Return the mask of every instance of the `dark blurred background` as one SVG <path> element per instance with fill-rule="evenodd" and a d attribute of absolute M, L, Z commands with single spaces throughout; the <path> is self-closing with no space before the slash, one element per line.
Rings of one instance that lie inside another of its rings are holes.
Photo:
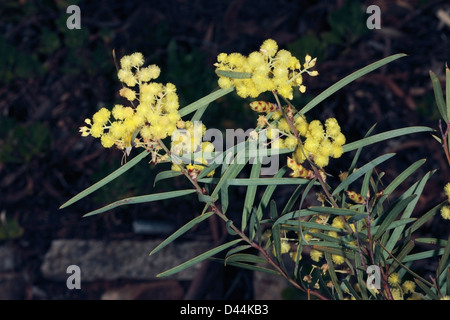
<path fill-rule="evenodd" d="M 162 228 L 178 228 L 203 210 L 194 197 L 128 207 L 88 218 L 81 217 L 84 213 L 124 197 L 166 191 L 187 186 L 182 179 L 162 181 L 153 187 L 155 174 L 168 167 L 156 167 L 144 161 L 120 178 L 83 200 L 64 210 L 58 210 L 59 205 L 119 167 L 123 154 L 116 149 L 105 150 L 96 139 L 81 137 L 77 129 L 101 107 L 110 108 L 119 101 L 118 91 L 121 86 L 117 79 L 112 52 L 118 57 L 137 51 L 143 52 L 147 63 L 160 65 L 162 72 L 159 81 L 175 83 L 183 106 L 202 97 L 218 87 L 213 65 L 219 52 L 240 52 L 245 54 L 258 49 L 263 40 L 271 38 L 302 60 L 307 52 L 317 59 L 318 78 L 306 78 L 307 94 L 293 98 L 299 108 L 316 95 L 348 74 L 377 60 L 396 53 L 408 53 L 405 57 L 369 74 L 345 87 L 313 110 L 310 115 L 323 121 L 329 117 L 337 117 L 349 142 L 362 138 L 371 126 L 377 123 L 374 133 L 409 126 L 425 125 L 438 129 L 439 118 L 428 72 L 433 70 L 444 84 L 445 63 L 450 59 L 450 4 L 446 1 L 405 0 L 342 1 L 293 1 L 207 0 L 125 1 L 4 0 L 0 6 L 0 246 L 11 248 L 15 266 L 0 271 L 0 297 L 17 299 L 99 299 L 107 290 L 141 282 L 135 280 L 95 281 L 83 284 L 83 290 L 68 290 L 64 284 L 47 279 L 40 270 L 44 257 L 55 239 L 93 239 L 111 241 L 161 239 L 170 234 L 163 231 L 144 234 L 136 232 L 132 223 L 159 223 Z M 450 176 L 441 147 L 429 134 L 417 134 L 373 145 L 362 153 L 361 164 L 387 152 L 398 152 L 397 156 L 384 167 L 387 183 L 413 162 L 425 157 L 429 160 L 412 178 L 418 179 L 431 169 L 440 169 L 429 181 L 414 214 L 418 216 L 444 199 L 442 189 Z M 192 297 L 203 299 L 251 299 L 255 297 L 252 274 L 227 267 L 227 271 L 214 271 L 217 277 Z M 249 100 L 239 99 L 234 93 L 209 106 L 204 118 L 206 126 L 223 129 L 254 127 L 256 116 L 248 107 Z M 436 216 L 435 222 L 426 225 L 421 232 L 425 235 L 447 238 L 449 225 Z M 381 8 L 381 30 L 368 30 L 366 8 L 373 3 Z M 202 225 L 181 239 L 216 239 L 213 223 Z M 68 30 L 66 8 L 72 4 L 78 5 L 81 11 L 81 29 Z M 235 199 L 229 210 L 230 215 L 237 214 L 246 191 L 236 188 L 229 192 Z M 163 297 L 180 299 L 196 290 L 193 281 L 180 281 L 178 295 Z M 329 170 L 334 175 L 349 167 L 351 154 L 334 161 Z M 212 267 L 205 267 L 198 279 L 206 279 Z M 287 189 L 279 197 L 288 197 L 291 190 Z M 404 189 L 416 180 L 405 182 Z M 147 298 L 159 298 L 148 292 Z"/>

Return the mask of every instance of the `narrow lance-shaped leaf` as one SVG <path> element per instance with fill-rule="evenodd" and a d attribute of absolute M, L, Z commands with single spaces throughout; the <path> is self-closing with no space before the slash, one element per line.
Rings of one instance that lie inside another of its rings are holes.
<path fill-rule="evenodd" d="M 258 206 L 257 211 L 258 219 L 261 219 L 263 214 L 263 210 L 267 207 L 272 196 L 277 186 L 278 185 L 268 185 L 265 191 L 264 192 L 260 202 Z M 283 166 L 274 176 L 273 179 L 277 179 L 281 177 L 285 174 L 287 170 L 287 166 Z"/>
<path fill-rule="evenodd" d="M 396 258 L 395 262 L 392 263 L 390 267 L 388 272 L 389 274 L 395 271 L 395 269 L 399 266 L 399 262 L 402 262 L 403 258 L 407 256 L 409 253 L 414 247 L 414 242 L 409 240 L 399 253 Z"/>
<path fill-rule="evenodd" d="M 371 161 L 360 168 L 351 174 L 342 182 L 335 189 L 331 195 L 335 195 L 342 190 L 343 190 L 349 185 L 363 175 L 368 171 L 373 169 L 374 168 L 378 165 L 387 160 L 395 155 L 394 153 L 391 153 L 384 155 L 377 158 Z"/>
<path fill-rule="evenodd" d="M 367 294 L 367 285 L 365 280 L 364 282 L 364 276 L 366 275 L 366 271 L 364 267 L 363 269 L 363 264 L 359 252 L 355 253 L 354 254 L 354 259 L 356 268 L 357 280 L 360 287 L 360 290 L 363 300 L 368 300 L 369 298 Z"/>
<path fill-rule="evenodd" d="M 213 212 L 209 212 L 194 218 L 194 219 L 191 220 L 176 231 L 173 234 L 168 237 L 155 248 L 151 251 L 149 255 L 153 255 L 154 254 L 175 240 L 185 233 L 193 227 L 208 218 L 214 214 Z"/>
<path fill-rule="evenodd" d="M 378 223 L 380 226 L 376 232 L 373 236 L 374 241 L 375 241 L 380 238 L 387 229 L 391 224 L 413 199 L 416 198 L 416 195 L 412 195 L 400 201 L 382 216 L 378 217 L 380 218 L 375 221 L 378 222 L 378 220 L 382 220 L 381 224 Z"/>
<path fill-rule="evenodd" d="M 361 300 L 361 296 L 360 298 L 359 296 L 353 287 L 348 281 L 347 279 L 344 279 L 343 282 L 347 289 L 353 297 L 357 300 Z"/>
<path fill-rule="evenodd" d="M 394 221 L 388 226 L 386 230 L 390 230 L 407 224 L 411 222 L 413 222 L 417 220 L 417 218 L 408 218 L 406 219 L 401 219 Z M 380 226 L 372 226 L 371 229 L 374 235 L 376 233 Z M 365 229 L 360 232 L 360 234 L 364 234 L 365 235 L 367 234 L 367 230 Z"/>
<path fill-rule="evenodd" d="M 444 254 L 445 250 L 446 249 L 439 249 L 437 250 L 429 250 L 418 253 L 413 253 L 415 254 L 408 255 L 404 258 L 402 262 L 406 263 L 406 262 L 419 260 L 426 259 L 434 257 L 437 257 Z"/>
<path fill-rule="evenodd" d="M 205 104 L 205 105 L 198 109 L 197 109 L 195 113 L 191 119 L 192 122 L 199 121 L 201 121 L 201 119 L 204 113 L 210 104 Z"/>
<path fill-rule="evenodd" d="M 260 230 L 259 225 L 260 227 L 260 221 L 256 213 L 256 209 L 254 208 L 252 208 L 249 224 L 249 236 L 250 240 L 253 240 L 258 230 Z"/>
<path fill-rule="evenodd" d="M 249 216 L 252 210 L 254 201 L 256 194 L 257 187 L 256 185 L 252 185 L 247 188 L 242 215 L 241 224 L 241 231 L 245 230 L 247 223 L 248 216 Z M 259 160 L 258 162 L 253 164 L 252 167 L 251 171 L 250 176 L 251 179 L 255 179 L 259 177 L 262 163 Z"/>
<path fill-rule="evenodd" d="M 314 183 L 316 183 L 317 178 L 315 178 L 309 182 L 304 191 L 301 198 L 299 206 L 299 211 L 305 211 L 303 208 L 302 210 L 303 204 Z M 300 218 L 301 214 L 299 213 L 297 220 L 299 222 L 297 231 L 299 235 L 299 242 L 303 242 L 308 243 L 304 235 L 301 224 L 301 220 Z M 299 266 L 299 259 L 298 261 L 297 259 L 295 268 L 297 269 Z M 301 245 L 298 246 L 301 247 Z"/>
<path fill-rule="evenodd" d="M 372 175 L 373 169 L 369 170 L 365 174 L 361 189 L 361 196 L 366 200 L 367 200 L 367 196 L 369 191 L 369 183 Z"/>
<path fill-rule="evenodd" d="M 246 150 L 248 147 L 248 143 L 244 143 L 244 148 L 237 152 L 237 153 L 232 162 L 226 169 L 223 173 L 222 171 L 222 176 L 216 186 L 216 187 L 211 195 L 213 197 L 217 196 L 222 188 L 223 186 L 227 187 L 228 185 L 228 180 L 236 177 L 244 167 L 248 160 L 249 159 L 244 159 L 244 163 L 239 164 L 235 162 L 238 159 L 242 159 L 241 157 L 244 153 L 245 155 Z"/>
<path fill-rule="evenodd" d="M 192 266 L 204 260 L 209 258 L 222 251 L 233 246 L 243 240 L 241 239 L 238 239 L 231 241 L 221 245 L 195 257 L 175 267 L 163 272 L 158 274 L 157 277 L 166 277 L 172 275 Z"/>
<path fill-rule="evenodd" d="M 393 261 L 394 261 L 399 264 L 402 268 L 399 272 L 399 274 L 401 274 L 405 272 L 405 271 L 412 275 L 417 280 L 419 280 L 425 284 L 429 285 L 427 286 L 432 286 L 432 284 L 414 272 L 405 264 L 401 262 L 394 257 L 392 253 L 387 250 L 386 249 L 381 243 L 377 243 L 380 245 L 375 248 L 378 248 L 388 253 L 388 255 L 393 259 L 388 260 L 387 263 L 392 265 Z M 411 262 L 409 261 L 403 261 L 406 262 Z"/>
<path fill-rule="evenodd" d="M 272 236 L 275 254 L 275 256 L 278 262 L 281 263 L 282 263 L 281 254 L 281 233 L 280 235 L 281 230 L 280 225 L 275 225 L 277 226 L 272 226 Z"/>
<path fill-rule="evenodd" d="M 299 111 L 298 115 L 304 114 L 309 111 L 316 106 L 321 102 L 345 86 L 353 81 L 374 70 L 399 58 L 406 56 L 406 54 L 397 54 L 392 56 L 391 56 L 375 62 L 361 69 L 354 72 L 331 86 L 316 97 L 312 100 L 304 107 Z"/>
<path fill-rule="evenodd" d="M 149 154 L 147 151 L 143 151 L 143 152 L 136 156 L 131 160 L 109 175 L 88 188 L 83 191 L 79 193 L 75 196 L 62 205 L 61 205 L 60 209 L 64 208 L 76 202 L 92 193 L 118 177 L 122 174 L 129 170 Z"/>
<path fill-rule="evenodd" d="M 211 195 L 212 198 L 216 200 L 220 193 L 221 197 L 222 211 L 224 214 L 228 206 L 228 180 L 236 177 L 242 170 L 245 166 L 249 159 L 244 157 L 243 156 L 248 148 L 248 139 L 247 141 L 239 143 L 234 150 L 227 151 L 225 161 L 222 166 L 222 174 L 216 186 Z M 228 156 L 232 156 L 237 149 L 236 154 L 231 162 L 229 166 L 227 166 L 228 162 Z M 210 203 L 207 203 L 204 208 L 203 212 L 206 212 L 210 205 Z"/>
<path fill-rule="evenodd" d="M 227 210 L 229 204 L 228 193 L 228 188 L 229 186 L 226 179 L 225 181 L 224 179 L 225 183 L 221 188 L 220 193 L 221 191 L 221 199 L 222 211 L 224 214 Z M 227 179 L 231 179 L 235 177 L 242 171 L 246 164 L 247 163 L 242 163 L 244 164 L 231 164 L 226 173 L 230 173 L 227 177 Z M 223 174 L 222 178 L 225 176 Z"/>
<path fill-rule="evenodd" d="M 450 236 L 449 236 L 445 250 L 440 261 L 439 260 L 438 273 L 438 277 L 449 267 L 449 263 L 450 247 Z"/>
<path fill-rule="evenodd" d="M 444 201 L 434 207 L 417 219 L 417 221 L 411 225 L 408 229 L 412 234 L 435 215 L 439 213 L 441 209 L 446 203 L 448 201 Z"/>
<path fill-rule="evenodd" d="M 162 180 L 163 180 L 175 177 L 182 175 L 182 173 L 178 171 L 175 171 L 169 170 L 167 171 L 163 171 L 158 173 L 155 178 L 154 183 L 154 187 L 156 184 L 156 183 Z"/>
<path fill-rule="evenodd" d="M 447 268 L 446 275 L 446 280 L 447 284 L 446 289 L 446 295 L 450 295 L 450 268 Z"/>
<path fill-rule="evenodd" d="M 434 300 L 439 300 L 439 296 L 429 287 L 421 281 L 417 279 L 414 279 L 415 283 L 425 292 L 426 296 L 427 297 Z"/>
<path fill-rule="evenodd" d="M 226 223 L 226 229 L 229 235 L 230 234 L 232 236 L 236 236 L 237 234 L 237 233 L 233 227 L 234 225 L 232 220 L 227 220 Z"/>
<path fill-rule="evenodd" d="M 300 209 L 302 210 L 298 210 L 290 212 L 289 212 L 279 217 L 273 224 L 273 226 L 280 224 L 282 224 L 291 219 L 295 219 L 300 217 L 309 216 L 314 214 L 317 213 L 313 211 L 308 209 Z M 268 221 L 263 221 L 266 222 Z"/>
<path fill-rule="evenodd" d="M 450 118 L 450 70 L 448 66 L 446 66 L 446 103 L 447 117 Z"/>
<path fill-rule="evenodd" d="M 293 226 L 297 227 L 299 224 L 303 227 L 311 229 L 316 229 L 330 231 L 334 231 L 339 232 L 343 230 L 341 229 L 327 224 L 323 224 L 310 221 L 303 221 L 296 219 L 298 220 L 288 220 L 283 222 L 282 228 L 284 228 L 288 226 Z M 295 228 L 292 230 L 296 230 Z"/>
<path fill-rule="evenodd" d="M 402 198 L 405 198 L 413 194 L 416 196 L 407 206 L 402 214 L 401 219 L 405 219 L 409 218 L 414 210 L 415 206 L 416 206 L 428 180 L 432 174 L 432 172 L 428 172 L 421 180 L 417 182 L 402 195 Z M 389 240 L 386 244 L 387 250 L 392 251 L 394 248 L 396 243 L 400 238 L 405 226 L 403 225 L 398 227 L 393 231 L 391 236 Z M 411 168 L 411 165 L 407 170 Z"/>
<path fill-rule="evenodd" d="M 345 297 L 343 297 L 343 293 L 335 271 L 334 266 L 332 259 L 331 254 L 327 252 L 325 252 L 325 257 L 327 261 L 328 265 L 328 272 L 332 281 L 334 287 L 338 295 L 340 300 L 341 300 Z"/>
<path fill-rule="evenodd" d="M 363 147 L 363 145 L 359 146 L 361 147 L 358 147 L 356 152 L 354 156 L 351 164 L 349 169 L 348 170 L 349 173 L 353 172 L 354 168 L 355 168 L 361 152 Z M 369 137 L 372 132 L 375 128 L 376 124 L 374 124 L 368 131 L 365 135 L 364 138 L 365 138 Z"/>
<path fill-rule="evenodd" d="M 411 175 L 421 166 L 426 162 L 426 159 L 422 159 L 415 162 L 415 163 L 411 165 L 394 179 L 384 190 L 384 194 L 390 194 L 404 181 Z"/>
<path fill-rule="evenodd" d="M 278 212 L 275 200 L 272 199 L 270 202 L 270 207 L 269 214 L 271 218 L 271 219 L 276 220 L 278 217 Z"/>
<path fill-rule="evenodd" d="M 435 130 L 429 127 L 419 126 L 414 127 L 409 127 L 398 129 L 388 131 L 371 136 L 349 143 L 345 144 L 343 147 L 343 151 L 346 152 L 352 151 L 357 149 L 363 147 L 379 142 L 401 136 L 409 134 L 424 132 L 432 132 Z"/>
<path fill-rule="evenodd" d="M 180 190 L 168 192 L 152 194 L 148 195 L 133 197 L 120 200 L 88 213 L 83 216 L 84 217 L 95 215 L 112 209 L 121 206 L 125 205 L 143 203 L 162 200 L 169 199 L 186 195 L 191 194 L 197 191 L 193 189 L 188 189 L 186 190 Z"/>
<path fill-rule="evenodd" d="M 447 109 L 445 105 L 443 94 L 441 86 L 439 79 L 434 73 L 435 72 L 429 71 L 432 83 L 436 103 L 439 111 L 441 115 L 445 122 L 449 122 L 448 118 Z"/>
<path fill-rule="evenodd" d="M 240 245 L 235 247 L 231 249 L 226 253 L 225 258 L 227 258 L 227 257 L 240 252 L 246 250 L 250 249 L 252 246 L 248 244 L 243 244 L 245 245 Z"/>
<path fill-rule="evenodd" d="M 242 262 L 258 264 L 263 264 L 267 262 L 264 258 L 257 255 L 251 254 L 241 253 L 238 253 L 231 255 L 226 258 L 225 261 L 228 265 L 229 262 Z"/>
<path fill-rule="evenodd" d="M 227 185 L 232 186 L 247 186 L 274 185 L 272 186 L 281 185 L 300 185 L 309 183 L 311 180 L 299 178 L 278 178 L 272 177 L 274 178 L 240 178 L 230 179 L 227 181 Z M 315 184 L 318 185 L 318 183 Z"/>
<path fill-rule="evenodd" d="M 243 72 L 239 72 L 222 70 L 216 70 L 216 73 L 219 75 L 230 78 L 241 79 L 248 79 L 252 77 L 252 73 Z"/>
<path fill-rule="evenodd" d="M 182 117 L 195 111 L 214 101 L 227 94 L 233 91 L 235 87 L 231 87 L 227 89 L 221 89 L 217 90 L 198 100 L 186 106 L 179 110 L 179 113 L 181 117 Z"/>
<path fill-rule="evenodd" d="M 258 265 L 248 264 L 247 263 L 232 261 L 234 262 L 227 262 L 227 265 L 249 270 L 259 272 L 263 272 L 274 275 L 280 276 L 280 274 L 278 271 L 266 268 Z M 225 264 L 225 260 L 223 259 L 214 258 L 210 258 L 211 261 L 218 262 Z"/>
<path fill-rule="evenodd" d="M 447 240 L 436 238 L 424 237 L 426 238 L 416 238 L 414 241 L 417 243 L 429 244 L 439 246 L 445 247 L 447 244 Z"/>
<path fill-rule="evenodd" d="M 283 215 L 291 210 L 295 203 L 298 199 L 302 192 L 302 190 L 303 186 L 301 185 L 296 188 L 296 189 L 292 194 L 288 201 L 287 202 L 281 214 L 282 215 Z"/>
<path fill-rule="evenodd" d="M 361 214 L 361 212 L 343 208 L 326 207 L 316 206 L 312 206 L 308 208 L 309 210 L 314 212 L 323 213 L 334 215 L 347 216 L 352 216 Z"/>

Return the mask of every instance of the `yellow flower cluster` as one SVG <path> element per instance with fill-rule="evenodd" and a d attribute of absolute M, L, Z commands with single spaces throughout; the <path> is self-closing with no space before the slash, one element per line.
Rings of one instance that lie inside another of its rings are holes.
<path fill-rule="evenodd" d="M 346 219 L 350 219 L 350 216 L 337 216 L 330 223 L 330 217 L 326 215 L 317 214 L 312 217 L 310 221 L 314 221 L 319 224 L 325 225 L 341 229 L 342 231 L 336 231 L 332 230 L 328 231 L 321 230 L 317 228 L 310 228 L 302 227 L 302 238 L 308 242 L 302 244 L 312 246 L 316 243 L 320 243 L 321 239 L 318 234 L 323 234 L 330 237 L 337 238 L 348 232 L 345 227 Z M 298 241 L 300 237 L 299 232 L 295 231 L 295 236 L 287 237 L 287 234 L 281 239 L 280 244 L 281 254 L 289 253 L 289 255 L 293 261 L 296 261 L 297 255 Z M 317 262 L 324 258 L 324 252 L 313 247 L 309 251 L 309 255 L 312 261 Z M 339 254 L 331 254 L 332 262 L 336 265 L 342 265 L 345 261 L 345 257 Z M 356 247 L 356 241 L 350 241 L 349 244 Z M 275 255 L 275 249 L 272 244 L 272 254 Z M 269 237 L 272 232 L 269 231 Z M 299 261 L 302 257 L 300 254 Z"/>
<path fill-rule="evenodd" d="M 312 173 L 301 165 L 307 158 L 314 162 L 318 167 L 322 168 L 328 165 L 330 157 L 335 158 L 341 157 L 343 153 L 343 149 L 346 139 L 336 119 L 331 117 L 325 121 L 325 128 L 319 120 L 314 120 L 308 123 L 304 115 L 300 115 L 295 118 L 296 111 L 294 107 L 290 106 L 284 107 L 283 110 L 272 103 L 264 101 L 254 101 L 250 103 L 251 110 L 261 113 L 271 114 L 271 123 L 265 116 L 261 116 L 258 120 L 258 126 L 262 128 L 267 127 L 267 137 L 273 141 L 272 147 L 294 149 L 293 157 L 288 159 L 288 167 L 293 171 L 291 176 L 296 177 L 311 178 Z M 294 130 L 294 129 L 302 141 L 301 146 Z M 278 133 L 275 137 L 274 132 Z"/>
<path fill-rule="evenodd" d="M 450 183 L 447 183 L 444 188 L 444 191 L 447 197 L 447 205 L 443 206 L 441 210 L 441 215 L 444 219 L 449 220 L 450 220 Z"/>
<path fill-rule="evenodd" d="M 308 124 L 304 116 L 298 116 L 295 120 L 294 124 L 299 134 L 305 138 L 303 146 L 298 146 L 293 155 L 294 160 L 299 164 L 303 163 L 306 159 L 308 157 L 318 166 L 322 168 L 328 165 L 330 157 L 335 158 L 339 158 L 343 153 L 343 146 L 346 142 L 346 138 L 342 133 L 339 124 L 335 118 L 330 118 L 325 121 L 325 129 L 319 120 L 313 120 Z M 292 145 L 288 145 L 285 147 L 292 147 Z"/>
<path fill-rule="evenodd" d="M 111 111 L 104 107 L 94 114 L 92 119 L 85 119 L 87 126 L 79 128 L 83 136 L 91 136 L 101 139 L 102 146 L 109 148 L 115 145 L 120 149 L 130 147 L 134 142 L 137 146 L 150 147 L 155 145 L 157 141 L 171 135 L 177 128 L 177 123 L 181 118 L 178 112 L 179 104 L 175 86 L 171 83 L 164 84 L 153 82 L 160 74 L 160 68 L 154 64 L 143 68 L 144 58 L 141 53 L 137 52 L 130 55 L 126 55 L 120 61 L 121 68 L 118 72 L 118 79 L 127 86 L 120 90 L 119 94 L 130 102 L 131 106 L 116 104 Z"/>
<path fill-rule="evenodd" d="M 416 285 L 412 280 L 407 280 L 402 283 L 400 277 L 398 273 L 391 273 L 388 278 L 388 282 L 390 286 L 390 291 L 394 300 L 404 300 L 408 294 L 407 300 L 418 300 L 422 298 L 415 291 Z"/>
<path fill-rule="evenodd" d="M 207 165 L 208 161 L 211 157 L 211 153 L 214 152 L 214 145 L 210 142 L 202 142 L 202 138 L 206 131 L 206 128 L 204 124 L 197 122 L 186 121 L 178 125 L 183 129 L 177 131 L 172 137 L 171 150 L 172 154 L 179 157 L 179 162 L 174 162 L 171 169 L 174 171 L 181 171 L 181 162 L 187 163 L 186 168 L 191 177 L 196 178 L 199 172 L 201 172 Z M 207 174 L 208 177 L 214 175 L 214 170 Z"/>
<path fill-rule="evenodd" d="M 225 76 L 219 74 L 219 78 L 218 83 L 220 87 L 225 89 L 234 86 L 238 95 L 244 98 L 250 97 L 255 98 L 262 93 L 268 91 L 275 91 L 282 96 L 288 99 L 293 99 L 293 87 L 297 87 L 301 94 L 305 92 L 306 88 L 303 84 L 303 79 L 302 74 L 306 72 L 311 76 L 317 76 L 319 72 L 308 70 L 315 66 L 316 58 L 306 55 L 303 67 L 299 60 L 288 51 L 283 49 L 278 50 L 278 44 L 272 39 L 267 39 L 262 44 L 259 51 L 252 52 L 247 56 L 237 53 L 225 54 L 227 53 L 220 53 L 215 64 L 217 70 L 246 73 L 250 76 L 246 78 L 232 78 Z"/>

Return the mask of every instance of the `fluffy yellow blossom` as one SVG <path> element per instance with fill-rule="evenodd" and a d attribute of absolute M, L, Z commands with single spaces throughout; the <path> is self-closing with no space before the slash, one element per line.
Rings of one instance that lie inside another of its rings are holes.
<path fill-rule="evenodd" d="M 291 247 L 288 241 L 283 239 L 280 243 L 280 254 L 284 254 L 290 252 Z M 272 250 L 272 254 L 275 255 L 276 255 L 275 248 L 273 245 Z"/>
<path fill-rule="evenodd" d="M 101 142 L 103 146 L 103 147 L 108 148 L 112 147 L 114 145 L 115 141 L 115 139 L 109 134 L 103 134 L 101 137 Z"/>
<path fill-rule="evenodd" d="M 448 199 L 449 202 L 450 200 L 450 183 L 447 183 L 444 188 L 444 191 Z"/>
<path fill-rule="evenodd" d="M 300 115 L 302 116 L 298 116 L 294 121 L 294 125 L 296 129 L 301 136 L 306 136 L 306 133 L 307 135 L 309 125 L 304 115 Z"/>
<path fill-rule="evenodd" d="M 144 63 L 144 59 L 143 54 L 139 52 L 136 52 L 132 54 L 131 53 L 130 58 L 131 66 L 134 67 L 139 67 L 143 65 Z"/>
<path fill-rule="evenodd" d="M 332 260 L 335 264 L 339 265 L 343 263 L 344 263 L 345 260 L 343 256 L 335 254 L 330 255 L 332 256 Z"/>
<path fill-rule="evenodd" d="M 276 91 L 282 96 L 288 99 L 293 99 L 293 87 L 298 87 L 300 92 L 304 93 L 306 88 L 303 84 L 302 73 L 306 72 L 313 76 L 318 75 L 318 73 L 310 70 L 314 65 L 311 63 L 306 63 L 304 69 L 297 58 L 293 57 L 289 51 L 282 49 L 278 51 L 278 44 L 272 39 L 267 39 L 262 44 L 259 51 L 251 52 L 248 57 L 238 53 L 230 53 L 232 54 L 221 53 L 217 56 L 216 71 L 229 71 L 243 73 L 249 75 L 244 77 L 232 78 L 222 75 L 218 72 L 219 78 L 218 83 L 220 87 L 225 89 L 235 85 L 237 94 L 243 98 L 250 97 L 255 98 L 265 91 Z"/>
<path fill-rule="evenodd" d="M 132 102 L 133 101 L 136 99 L 136 92 L 134 90 L 124 87 L 126 88 L 122 88 L 119 92 L 120 96 L 124 97 L 128 100 Z"/>
<path fill-rule="evenodd" d="M 210 141 L 203 142 L 202 140 L 206 130 L 206 126 L 199 122 L 184 121 L 182 124 L 183 129 L 177 131 L 172 135 L 171 148 L 171 152 L 180 158 L 179 163 L 175 164 L 179 167 L 173 167 L 172 170 L 181 170 L 181 162 L 186 163 L 186 168 L 191 177 L 196 178 L 199 172 L 206 168 L 208 164 L 208 160 L 213 158 L 214 146 Z M 215 174 L 213 169 L 207 176 L 209 177 Z M 195 157 L 194 161 L 191 161 L 191 157 Z"/>
<path fill-rule="evenodd" d="M 388 280 L 389 284 L 393 286 L 399 285 L 400 283 L 400 278 L 398 274 L 397 273 L 393 273 L 389 275 Z"/>
<path fill-rule="evenodd" d="M 284 139 L 284 146 L 289 149 L 293 149 L 294 148 L 298 145 L 298 141 L 295 137 L 289 136 Z"/>
<path fill-rule="evenodd" d="M 101 124 L 97 123 L 95 123 L 91 126 L 90 130 L 90 134 L 95 138 L 100 138 L 101 136 L 104 132 L 104 128 Z"/>
<path fill-rule="evenodd" d="M 443 206 L 441 209 L 441 216 L 446 220 L 450 220 L 450 183 L 447 183 L 444 188 L 445 195 L 447 196 L 447 205 Z"/>
<path fill-rule="evenodd" d="M 315 249 L 312 249 L 310 252 L 310 256 L 313 261 L 318 262 L 323 256 L 323 252 L 319 251 Z"/>
<path fill-rule="evenodd" d="M 278 49 L 278 44 L 272 39 L 268 39 L 264 41 L 260 48 L 260 50 L 262 53 L 264 55 L 272 57 L 274 56 Z"/>
<path fill-rule="evenodd" d="M 306 137 L 302 147 L 299 146 L 293 156 L 296 161 L 300 164 L 304 162 L 308 156 L 316 165 L 322 168 L 328 165 L 330 157 L 335 158 L 339 158 L 343 153 L 343 145 L 345 142 L 345 136 L 340 131 L 340 127 L 337 123 L 337 119 L 331 118 L 327 119 L 325 123 L 325 129 L 319 120 L 313 120 L 308 124 L 303 116 L 298 116 L 294 123 L 300 135 Z"/>
<path fill-rule="evenodd" d="M 279 148 L 295 149 L 292 155 L 292 160 L 289 160 L 289 167 L 295 172 L 291 173 L 293 177 L 306 177 L 308 172 L 299 173 L 298 171 L 304 168 L 300 165 L 308 159 L 312 161 L 321 168 L 325 167 L 329 164 L 330 158 L 337 158 L 341 157 L 344 151 L 343 146 L 346 140 L 336 119 L 331 117 L 325 121 L 325 126 L 318 120 L 312 120 L 309 124 L 304 115 L 298 115 L 296 111 L 292 106 L 282 107 L 280 111 L 278 106 L 272 103 L 263 101 L 254 101 L 250 103 L 251 110 L 258 112 L 272 113 L 272 123 L 269 116 L 264 122 L 258 122 L 258 126 L 268 126 L 267 137 L 275 142 L 275 138 L 270 135 L 274 128 L 281 132 L 281 139 L 277 139 Z M 271 148 L 275 148 L 274 143 Z M 295 164 L 291 162 L 295 160 Z"/>
<path fill-rule="evenodd" d="M 446 220 L 450 220 L 450 206 L 445 206 L 441 208 L 441 214 L 442 218 L 444 218 Z"/>
<path fill-rule="evenodd" d="M 118 77 L 120 81 L 124 83 L 129 87 L 134 87 L 138 82 L 138 81 L 132 70 L 126 69 L 120 69 L 118 72 Z"/>
<path fill-rule="evenodd" d="M 408 280 L 404 282 L 403 281 L 402 288 L 405 293 L 413 293 L 415 290 L 416 284 L 412 281 Z"/>
<path fill-rule="evenodd" d="M 102 144 L 106 149 L 115 146 L 120 149 L 129 148 L 133 145 L 152 149 L 158 145 L 158 140 L 170 136 L 177 128 L 177 124 L 181 117 L 178 112 L 179 104 L 175 86 L 171 83 L 163 84 L 150 81 L 160 76 L 160 68 L 154 64 L 144 68 L 144 57 L 141 53 L 137 52 L 120 58 L 120 68 L 116 76 L 127 86 L 119 90 L 119 95 L 131 102 L 139 101 L 132 106 L 125 106 L 121 104 L 117 104 L 110 110 L 102 108 L 93 115 L 92 119 L 86 119 L 87 126 L 80 127 L 81 135 L 85 137 L 90 135 L 95 138 L 100 138 Z"/>
<path fill-rule="evenodd" d="M 396 288 L 390 289 L 393 299 L 396 300 L 404 300 L 403 295 L 400 289 Z"/>
<path fill-rule="evenodd" d="M 345 223 L 342 217 L 338 216 L 334 218 L 332 222 L 332 226 L 335 227 L 342 229 L 344 229 L 345 225 Z"/>
<path fill-rule="evenodd" d="M 108 121 L 110 116 L 110 112 L 109 110 L 105 108 L 102 108 L 94 114 L 92 120 L 93 124 L 97 124 L 102 125 L 106 124 Z"/>

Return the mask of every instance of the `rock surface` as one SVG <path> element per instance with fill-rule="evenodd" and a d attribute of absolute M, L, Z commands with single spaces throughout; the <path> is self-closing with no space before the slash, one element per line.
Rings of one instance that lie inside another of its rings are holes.
<path fill-rule="evenodd" d="M 149 254 L 162 240 L 135 241 L 131 240 L 109 241 L 69 239 L 71 240 L 60 239 L 53 241 L 47 253 L 41 266 L 42 275 L 49 280 L 58 281 L 66 281 L 71 273 L 67 273 L 67 268 L 72 265 L 80 267 L 81 281 L 114 280 L 122 279 L 135 280 L 157 280 L 156 275 L 180 264 L 210 249 L 210 244 L 197 241 L 172 243 L 150 257 Z M 191 280 L 200 266 L 195 265 L 169 277 L 176 280 Z"/>
<path fill-rule="evenodd" d="M 24 299 L 26 294 L 27 281 L 27 277 L 20 271 L 20 256 L 17 250 L 14 246 L 6 245 L 0 245 L 0 300 L 15 300 Z"/>
<path fill-rule="evenodd" d="M 0 248 L 0 272 L 7 272 L 14 271 L 20 263 L 18 254 L 17 253 L 13 246 L 5 245 L 1 245 Z"/>

